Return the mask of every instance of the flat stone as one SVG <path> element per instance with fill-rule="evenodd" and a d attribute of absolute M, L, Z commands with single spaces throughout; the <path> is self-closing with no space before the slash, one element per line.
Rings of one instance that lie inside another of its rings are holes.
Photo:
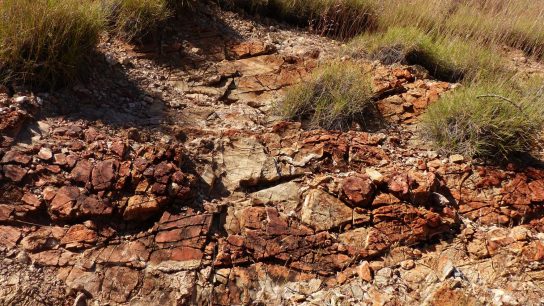
<path fill-rule="evenodd" d="M 361 176 L 353 176 L 345 179 L 342 183 L 342 190 L 349 203 L 353 204 L 352 205 L 361 207 L 368 206 L 372 202 L 376 188 L 372 181 L 369 177 Z"/>
<path fill-rule="evenodd" d="M 118 168 L 118 162 L 114 160 L 106 160 L 96 164 L 92 171 L 92 185 L 95 190 L 104 190 L 110 188 L 116 175 L 116 172 Z"/>
<path fill-rule="evenodd" d="M 9 249 L 15 247 L 21 236 L 21 232 L 17 228 L 9 226 L 0 226 L 0 246 L 3 246 L 8 248 Z"/>
<path fill-rule="evenodd" d="M 311 226 L 318 231 L 328 230 L 334 227 L 350 223 L 352 221 L 353 215 L 352 209 L 350 208 L 341 201 L 333 196 L 325 192 L 318 189 L 313 189 L 306 195 L 301 212 L 301 221 Z"/>
<path fill-rule="evenodd" d="M 86 184 L 90 182 L 91 171 L 92 167 L 91 162 L 87 160 L 80 160 L 72 170 L 70 176 L 74 181 L 84 184 Z"/>
<path fill-rule="evenodd" d="M 50 148 L 42 147 L 38 153 L 38 157 L 43 160 L 47 161 L 52 159 L 53 157 L 53 153 L 51 149 Z"/>
<path fill-rule="evenodd" d="M 465 161 L 465 159 L 463 155 L 457 154 L 453 154 L 455 155 L 451 155 L 449 158 L 450 163 L 461 163 Z"/>
<path fill-rule="evenodd" d="M 28 165 L 31 161 L 32 157 L 23 153 L 19 151 L 13 150 L 6 152 L 1 161 L 3 163 L 16 163 L 24 165 Z"/>
<path fill-rule="evenodd" d="M 26 169 L 16 165 L 4 165 L 3 168 L 4 176 L 14 182 L 20 182 L 23 180 L 27 173 Z"/>
<path fill-rule="evenodd" d="M 150 218 L 154 214 L 158 212 L 160 208 L 159 204 L 155 198 L 140 195 L 136 195 L 129 198 L 127 206 L 123 214 L 123 218 L 126 220 L 144 220 Z"/>
<path fill-rule="evenodd" d="M 63 186 L 58 190 L 49 207 L 50 212 L 54 218 L 59 218 L 63 219 L 71 216 L 74 211 L 76 201 L 80 195 L 80 192 L 78 188 L 73 186 Z"/>

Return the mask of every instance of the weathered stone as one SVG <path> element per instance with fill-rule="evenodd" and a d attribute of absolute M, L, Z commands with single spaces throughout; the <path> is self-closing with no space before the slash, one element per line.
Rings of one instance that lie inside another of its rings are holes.
<path fill-rule="evenodd" d="M 58 244 L 58 240 L 53 237 L 51 231 L 47 229 L 41 229 L 24 237 L 21 241 L 21 246 L 27 251 L 31 252 L 35 252 L 53 248 Z"/>
<path fill-rule="evenodd" d="M 8 226 L 1 226 L 0 224 L 0 246 L 3 246 L 8 248 L 9 249 L 15 247 L 21 236 L 21 231 L 18 229 L 14 227 Z"/>
<path fill-rule="evenodd" d="M 96 232 L 93 230 L 88 228 L 84 225 L 80 224 L 76 224 L 69 228 L 64 237 L 60 240 L 60 244 L 65 246 L 67 248 L 80 248 L 86 245 L 91 245 L 96 242 L 98 237 Z"/>
<path fill-rule="evenodd" d="M 327 193 L 317 189 L 309 191 L 305 198 L 301 212 L 301 221 L 311 226 L 318 231 L 328 230 L 343 225 L 348 224 L 352 221 L 353 215 L 352 209 L 347 206 L 341 201 Z"/>
<path fill-rule="evenodd" d="M 17 182 L 21 182 L 26 175 L 28 171 L 24 168 L 16 165 L 4 165 L 3 168 L 3 172 L 5 177 L 17 183 Z"/>
<path fill-rule="evenodd" d="M 104 200 L 93 195 L 87 197 L 85 196 L 80 196 L 77 200 L 77 204 L 78 210 L 77 214 L 80 216 L 92 216 L 111 215 L 113 210 L 111 206 L 107 205 Z"/>
<path fill-rule="evenodd" d="M 98 163 L 93 167 L 91 178 L 92 176 L 92 185 L 95 190 L 104 190 L 110 188 L 116 175 L 116 172 L 119 166 L 118 162 L 114 160 L 107 160 Z"/>
<path fill-rule="evenodd" d="M 36 195 L 29 193 L 24 193 L 26 194 L 22 197 L 21 201 L 29 206 L 29 211 L 34 211 L 39 210 L 43 203 Z"/>
<path fill-rule="evenodd" d="M 72 170 L 70 175 L 72 179 L 76 182 L 83 183 L 81 184 L 86 184 L 90 182 L 91 172 L 92 166 L 90 161 L 86 160 L 80 160 Z"/>
<path fill-rule="evenodd" d="M 119 303 L 127 302 L 131 294 L 138 284 L 139 278 L 139 272 L 125 267 L 112 267 L 107 269 L 105 273 L 104 278 L 102 285 L 102 290 L 106 296 L 113 301 Z"/>
<path fill-rule="evenodd" d="M 244 42 L 234 45 L 229 49 L 231 56 L 237 59 L 268 54 L 274 53 L 275 49 L 274 45 L 268 44 L 262 41 L 258 40 L 248 41 Z"/>
<path fill-rule="evenodd" d="M 371 282 L 373 278 L 369 263 L 366 261 L 363 262 L 363 263 L 358 266 L 357 265 L 356 271 L 357 275 L 362 279 L 367 282 Z"/>
<path fill-rule="evenodd" d="M 465 161 L 463 160 L 465 160 L 463 156 L 458 154 L 453 154 L 455 155 L 451 155 L 449 158 L 450 163 L 461 163 Z"/>
<path fill-rule="evenodd" d="M 6 153 L 3 157 L 1 161 L 3 163 L 16 163 L 24 165 L 28 165 L 31 162 L 32 158 L 31 156 L 27 155 L 22 152 L 15 150 L 11 150 Z"/>
<path fill-rule="evenodd" d="M 158 202 L 156 198 L 146 196 L 138 195 L 134 195 L 128 199 L 127 206 L 123 214 L 123 218 L 126 220 L 145 220 L 149 218 L 159 211 L 160 207 Z"/>
<path fill-rule="evenodd" d="M 362 176 L 352 176 L 344 180 L 342 184 L 342 189 L 343 193 L 348 200 L 352 205 L 357 206 L 363 207 L 367 206 L 372 202 L 373 198 L 376 188 L 370 178 Z"/>
<path fill-rule="evenodd" d="M 70 217 L 74 213 L 75 207 L 74 207 L 77 200 L 80 195 L 80 192 L 78 188 L 73 186 L 64 186 L 59 189 L 56 193 L 49 206 L 49 211 L 53 218 L 64 219 Z"/>
<path fill-rule="evenodd" d="M 38 157 L 43 160 L 47 161 L 52 159 L 53 157 L 53 153 L 51 149 L 50 148 L 42 147 L 38 153 Z"/>
<path fill-rule="evenodd" d="M 13 212 L 14 211 L 14 207 L 10 205 L 0 204 L 0 221 L 6 221 L 10 219 Z"/>
<path fill-rule="evenodd" d="M 59 279 L 64 279 L 65 283 L 71 288 L 78 290 L 84 289 L 87 292 L 96 297 L 100 296 L 103 277 L 99 274 L 92 271 L 86 271 L 78 267 L 70 267 L 67 274 L 64 270 L 60 270 L 58 276 Z"/>
<path fill-rule="evenodd" d="M 263 145 L 253 138 L 242 138 L 233 140 L 227 144 L 223 152 L 217 159 L 217 163 L 223 165 L 224 176 L 222 177 L 222 181 L 226 188 L 232 191 L 244 186 L 253 186 L 262 183 L 274 181 L 280 178 L 280 174 L 278 173 L 273 159 L 269 157 L 265 154 Z"/>

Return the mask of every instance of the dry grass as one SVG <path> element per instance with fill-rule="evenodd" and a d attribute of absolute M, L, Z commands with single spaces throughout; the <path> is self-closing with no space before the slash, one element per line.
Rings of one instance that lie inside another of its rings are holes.
<path fill-rule="evenodd" d="M 348 52 L 355 56 L 365 55 L 372 59 L 379 60 L 385 64 L 399 63 L 420 65 L 426 68 L 431 74 L 440 79 L 450 81 L 473 81 L 483 79 L 491 79 L 498 75 L 504 76 L 508 73 L 498 50 L 482 46 L 474 41 L 464 40 L 454 36 L 437 36 L 426 33 L 416 27 L 391 27 L 385 33 L 379 32 L 369 33 L 359 36 L 348 45 Z"/>
<path fill-rule="evenodd" d="M 530 152 L 536 143 L 544 125 L 544 96 L 541 87 L 539 91 L 534 85 L 536 83 L 532 82 L 515 88 L 505 84 L 501 85 L 496 84 L 490 85 L 475 84 L 459 89 L 447 94 L 434 104 L 429 107 L 422 121 L 422 131 L 424 136 L 434 144 L 436 148 L 444 153 L 458 153 L 474 157 L 507 159 L 516 153 L 525 152 Z"/>
<path fill-rule="evenodd" d="M 86 70 L 86 62 L 98 41 L 105 24 L 103 13 L 98 2 L 73 0 L 1 0 L 0 8 L 0 82 L 21 81 L 34 83 L 40 85 L 52 86 L 74 80 Z"/>
<path fill-rule="evenodd" d="M 490 45 L 507 45 L 521 49 L 538 57 L 544 56 L 544 2 L 529 0 L 441 0 L 437 1 L 421 0 L 390 0 L 385 3 L 377 0 L 380 28 L 385 29 L 391 26 L 414 26 L 427 31 L 432 31 L 439 35 L 448 36 L 452 34 L 465 39 L 470 39 Z"/>
<path fill-rule="evenodd" d="M 324 35 L 333 36 L 339 38 L 350 38 L 366 30 L 375 28 L 377 24 L 374 0 L 220 0 L 220 2 L 229 6 L 240 6 L 252 11 L 267 14 L 301 25 L 308 25 L 312 31 Z"/>
<path fill-rule="evenodd" d="M 307 81 L 290 88 L 284 100 L 277 105 L 278 112 L 287 119 L 297 119 L 309 122 L 311 127 L 320 127 L 330 129 L 345 129 L 350 127 L 353 122 L 364 122 L 365 116 L 369 114 L 373 103 L 373 95 L 370 76 L 361 70 L 356 63 L 348 62 L 331 62 L 315 70 Z"/>
<path fill-rule="evenodd" d="M 170 17 L 171 13 L 167 0 L 109 0 L 107 3 L 108 14 L 113 26 L 113 33 L 126 40 L 130 41 L 134 39 L 139 39 L 154 31 L 166 20 Z"/>
<path fill-rule="evenodd" d="M 354 36 L 365 30 L 378 28 L 384 32 L 390 27 L 416 27 L 424 31 L 446 36 L 455 35 L 464 39 L 468 38 L 491 45 L 508 45 L 525 51 L 538 57 L 544 56 L 544 2 L 529 0 L 393 0 L 386 1 L 377 0 L 220 0 L 220 2 L 238 5 L 263 13 L 271 14 L 284 19 L 308 23 L 319 33 L 336 35 L 345 38 Z"/>

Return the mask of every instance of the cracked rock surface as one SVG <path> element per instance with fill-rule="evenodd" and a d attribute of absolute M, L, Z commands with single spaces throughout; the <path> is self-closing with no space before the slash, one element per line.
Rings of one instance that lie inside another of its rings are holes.
<path fill-rule="evenodd" d="M 339 53 L 341 43 L 264 20 L 210 8 L 194 18 L 181 18 L 170 25 L 161 55 L 114 40 L 100 44 L 103 58 L 97 60 L 97 70 L 88 83 L 49 93 L 33 93 L 22 90 L 14 97 L 0 93 L 0 305 L 247 305 L 251 304 L 354 305 L 540 305 L 544 300 L 544 169 L 534 166 L 488 166 L 437 154 L 417 136 L 418 117 L 443 94 L 459 85 L 435 80 L 419 67 L 388 65 L 353 59 L 353 64 L 371 73 L 382 122 L 373 129 L 344 131 L 308 130 L 301 122 L 286 122 L 274 114 L 274 103 L 282 98 L 286 88 L 302 81 L 316 66 Z"/>

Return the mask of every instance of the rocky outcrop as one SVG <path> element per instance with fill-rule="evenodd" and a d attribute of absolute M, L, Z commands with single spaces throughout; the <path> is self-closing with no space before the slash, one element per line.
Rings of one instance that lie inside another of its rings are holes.
<path fill-rule="evenodd" d="M 383 118 L 348 131 L 304 130 L 304 123 L 283 121 L 273 113 L 273 102 L 281 98 L 286 87 L 304 80 L 308 72 L 337 51 L 337 42 L 274 26 L 274 30 L 231 13 L 220 13 L 244 37 L 239 37 L 207 15 L 198 16 L 210 24 L 191 24 L 191 18 L 180 18 L 176 34 L 165 38 L 162 46 L 166 62 L 159 65 L 148 56 L 112 39 L 100 47 L 106 56 L 104 72 L 87 83 L 39 97 L 1 96 L 0 117 L 0 270 L 0 304 L 49 304 L 108 303 L 112 305 L 189 304 L 239 305 L 244 304 L 313 305 L 317 304 L 444 305 L 451 303 L 532 305 L 542 297 L 544 252 L 543 173 L 539 167 L 481 166 L 462 156 L 440 156 L 417 137 L 418 116 L 442 94 L 458 85 L 430 80 L 426 72 L 417 67 L 381 65 L 360 60 L 353 60 L 373 76 L 377 110 Z"/>
<path fill-rule="evenodd" d="M 152 146 L 110 137 L 94 128 L 73 124 L 69 127 L 58 127 L 48 139 L 47 147 L 41 147 L 37 144 L 29 147 L 12 148 L 4 153 L 1 160 L 4 186 L 0 192 L 4 215 L 3 220 L 17 220 L 33 217 L 40 208 L 45 207 L 51 220 L 69 222 L 74 220 L 89 219 L 100 217 L 121 217 L 126 220 L 146 220 L 174 202 L 181 202 L 189 198 L 193 176 L 182 171 L 183 157 L 182 148 L 165 144 Z"/>

